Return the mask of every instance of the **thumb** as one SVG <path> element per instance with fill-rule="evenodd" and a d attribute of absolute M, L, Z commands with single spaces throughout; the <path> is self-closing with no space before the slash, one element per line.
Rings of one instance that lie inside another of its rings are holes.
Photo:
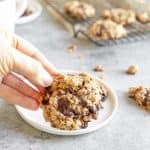
<path fill-rule="evenodd" d="M 50 85 L 52 81 L 52 78 L 49 73 L 45 70 L 41 64 L 41 63 L 34 59 L 20 52 L 15 49 L 12 49 L 12 56 L 14 64 L 13 67 L 12 71 L 13 71 L 20 74 L 24 76 L 32 82 L 33 84 L 38 85 L 44 87 L 46 87 Z"/>

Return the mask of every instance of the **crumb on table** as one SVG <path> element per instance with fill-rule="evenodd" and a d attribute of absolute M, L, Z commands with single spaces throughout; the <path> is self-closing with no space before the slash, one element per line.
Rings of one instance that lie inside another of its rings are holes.
<path fill-rule="evenodd" d="M 93 70 L 97 72 L 103 72 L 104 70 L 104 66 L 100 65 L 97 65 Z"/>
<path fill-rule="evenodd" d="M 77 46 L 74 44 L 72 44 L 68 46 L 67 51 L 70 53 L 74 52 L 76 50 Z"/>
<path fill-rule="evenodd" d="M 126 72 L 128 74 L 132 75 L 136 74 L 139 70 L 139 69 L 138 65 L 132 65 L 130 66 L 129 66 Z"/>

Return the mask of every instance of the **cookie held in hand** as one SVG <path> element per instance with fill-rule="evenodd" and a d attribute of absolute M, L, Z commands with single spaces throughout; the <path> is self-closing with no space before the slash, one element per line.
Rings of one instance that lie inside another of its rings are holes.
<path fill-rule="evenodd" d="M 99 111 L 102 107 L 102 102 L 106 99 L 107 95 L 107 91 L 106 90 L 103 86 L 99 84 L 98 80 L 85 73 L 80 73 L 78 74 L 68 74 L 59 76 L 54 79 L 52 84 L 51 85 L 51 86 L 46 88 L 46 92 L 41 101 L 41 106 L 43 110 L 43 114 L 46 121 L 51 123 L 52 126 L 63 130 L 75 130 L 88 127 L 88 122 L 98 118 L 98 113 Z"/>

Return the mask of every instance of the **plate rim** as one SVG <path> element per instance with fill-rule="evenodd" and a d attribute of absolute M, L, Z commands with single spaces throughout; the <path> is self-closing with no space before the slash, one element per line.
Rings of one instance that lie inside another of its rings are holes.
<path fill-rule="evenodd" d="M 105 87 L 106 85 L 106 87 L 110 93 L 113 100 L 113 105 L 114 105 L 110 115 L 107 118 L 107 119 L 95 126 L 89 128 L 76 130 L 63 130 L 57 129 L 52 127 L 48 129 L 41 125 L 36 123 L 33 121 L 29 119 L 24 115 L 20 109 L 23 107 L 16 105 L 14 105 L 17 111 L 23 120 L 29 124 L 31 126 L 41 131 L 43 131 L 51 134 L 60 135 L 77 135 L 86 134 L 97 130 L 105 126 L 113 117 L 116 113 L 118 106 L 118 100 L 117 96 L 115 92 L 112 88 L 108 83 L 103 81 L 94 75 L 89 73 L 88 74 L 100 81 L 100 83 L 104 85 Z M 69 70 L 62 70 L 59 72 L 66 73 L 78 73 L 81 71 Z"/>
<path fill-rule="evenodd" d="M 18 19 L 24 12 L 27 7 L 28 3 L 28 0 L 23 0 L 20 8 L 18 8 L 20 9 L 16 11 L 16 19 Z M 20 5 L 20 0 L 16 0 L 16 3 L 17 1 Z"/>
<path fill-rule="evenodd" d="M 31 22 L 41 15 L 42 11 L 42 7 L 40 3 L 37 1 L 32 1 L 27 5 L 31 5 L 37 8 L 35 9 L 38 11 L 36 11 L 30 15 L 28 16 L 22 16 L 24 17 L 21 16 L 16 19 L 16 24 L 19 24 L 17 25 L 22 24 L 23 24 Z"/>

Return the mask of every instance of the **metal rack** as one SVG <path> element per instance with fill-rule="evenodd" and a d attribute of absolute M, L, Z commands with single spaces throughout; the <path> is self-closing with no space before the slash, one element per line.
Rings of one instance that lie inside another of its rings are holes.
<path fill-rule="evenodd" d="M 76 37 L 78 37 L 79 34 L 85 37 L 91 41 L 92 42 L 99 46 L 109 46 L 121 44 L 138 41 L 140 40 L 144 40 L 150 38 L 150 23 L 144 24 L 142 24 L 138 22 L 134 23 L 134 24 L 127 27 L 128 35 L 128 36 L 119 39 L 103 40 L 97 40 L 88 35 L 88 30 L 89 26 L 98 19 L 100 19 L 100 13 L 96 12 L 96 16 L 85 21 L 77 21 L 68 16 L 64 13 L 64 4 L 69 0 L 44 0 L 45 4 L 49 7 L 62 18 L 63 18 L 63 20 L 70 24 L 71 27 L 74 35 Z M 97 7 L 96 5 L 95 7 Z"/>

